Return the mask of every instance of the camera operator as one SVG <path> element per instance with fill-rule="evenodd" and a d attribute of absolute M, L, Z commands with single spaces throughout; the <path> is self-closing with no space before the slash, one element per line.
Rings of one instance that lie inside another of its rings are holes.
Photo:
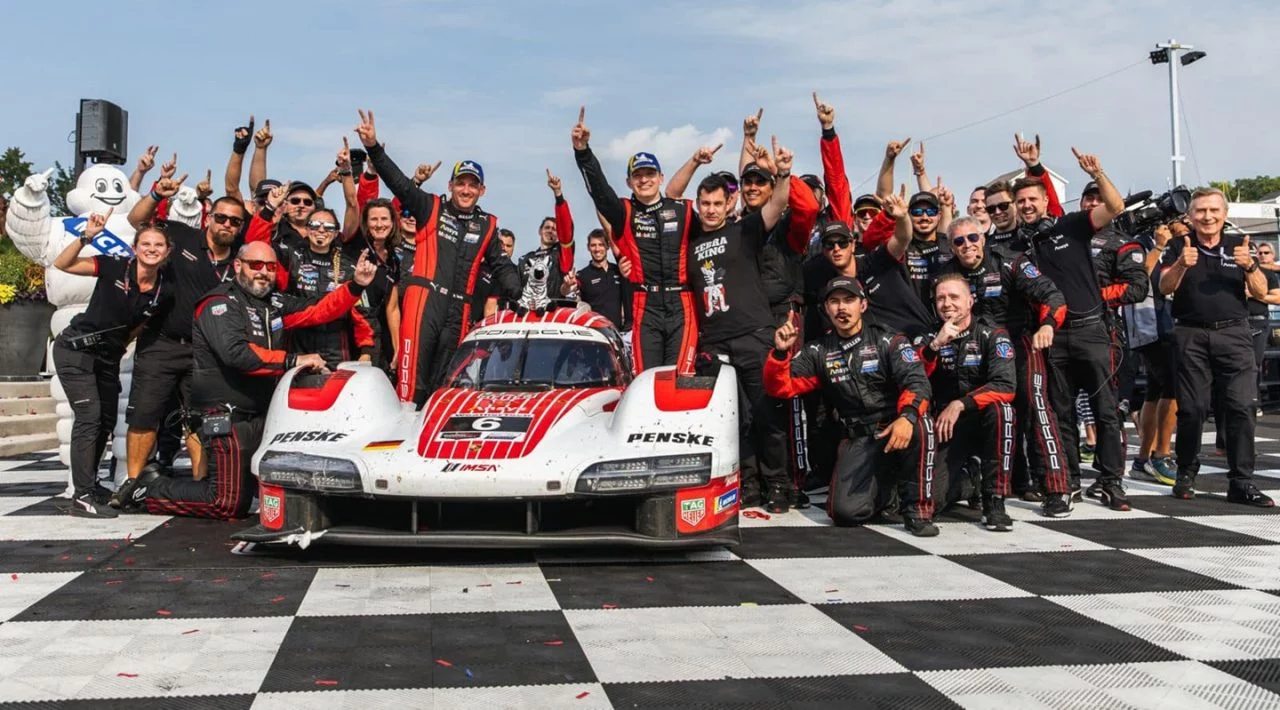
<path fill-rule="evenodd" d="M 54 340 L 52 354 L 57 373 L 74 413 L 70 460 L 74 490 L 70 514 L 80 517 L 99 518 L 117 517 L 115 509 L 93 496 L 99 462 L 116 425 L 120 389 L 119 366 L 132 332 L 152 316 L 170 293 L 160 267 L 169 252 L 169 238 L 153 226 L 140 230 L 135 237 L 135 256 L 131 258 L 108 256 L 79 256 L 80 251 L 104 230 L 110 211 L 106 215 L 90 214 L 80 239 L 69 243 L 52 263 L 53 267 L 69 274 L 97 277 L 89 303 Z M 126 486 L 135 479 L 126 479 Z"/>
<path fill-rule="evenodd" d="M 352 280 L 321 297 L 308 299 L 273 291 L 279 264 L 275 251 L 266 242 L 244 244 L 235 255 L 235 281 L 217 286 L 196 305 L 193 329 L 193 379 L 190 409 L 202 415 L 199 436 L 211 462 L 211 475 L 204 480 L 178 480 L 153 474 L 141 476 L 130 500 L 144 502 L 149 513 L 227 520 L 246 516 L 255 491 L 249 462 L 261 439 L 268 405 L 276 384 L 276 378 L 295 366 L 325 371 L 324 357 L 315 353 L 296 355 L 279 348 L 280 339 L 293 329 L 322 324 L 347 315 L 377 273 L 377 266 L 362 253 Z"/>
<path fill-rule="evenodd" d="M 1256 455 L 1253 404 L 1257 392 L 1246 296 L 1261 300 L 1267 297 L 1267 279 L 1250 252 L 1249 237 L 1223 233 L 1228 203 L 1221 190 L 1201 188 L 1192 193 L 1190 212 L 1193 234 L 1173 245 L 1163 260 L 1159 284 L 1161 293 L 1171 297 L 1177 360 L 1176 393 L 1178 402 L 1176 451 L 1178 473 L 1172 496 L 1182 499 L 1193 499 L 1195 478 L 1198 472 L 1203 422 L 1210 405 L 1211 392 L 1219 392 L 1217 405 L 1223 410 L 1229 484 L 1227 500 L 1260 507 L 1274 507 L 1274 501 L 1258 489 L 1252 479 Z"/>

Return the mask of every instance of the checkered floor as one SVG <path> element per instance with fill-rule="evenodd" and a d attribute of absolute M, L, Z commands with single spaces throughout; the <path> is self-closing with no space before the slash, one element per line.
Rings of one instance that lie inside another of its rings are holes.
<path fill-rule="evenodd" d="M 53 504 L 65 485 L 66 471 L 48 454 L 0 460 L 0 701 L 23 701 L 33 707 L 388 708 L 424 707 L 617 708 L 650 707 L 1274 708 L 1280 705 L 1280 515 L 1226 503 L 1221 469 L 1209 466 L 1196 501 L 1174 501 L 1160 486 L 1130 483 L 1134 512 L 1113 513 L 1087 501 L 1067 520 L 1047 521 L 1028 504 L 1010 503 L 1017 524 L 1007 535 L 981 530 L 968 508 L 944 515 L 939 538 L 916 540 L 895 527 L 831 528 L 818 508 L 744 522 L 742 546 L 689 554 L 390 551 L 327 548 L 292 554 L 235 554 L 227 535 L 238 525 L 142 515 L 94 522 L 58 514 Z M 1280 417 L 1260 427 L 1260 486 L 1280 496 Z"/>

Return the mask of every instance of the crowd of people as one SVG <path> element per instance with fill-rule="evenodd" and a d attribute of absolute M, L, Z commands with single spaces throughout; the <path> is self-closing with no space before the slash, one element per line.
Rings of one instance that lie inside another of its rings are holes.
<path fill-rule="evenodd" d="M 514 260 L 515 235 L 478 205 L 486 190 L 484 169 L 474 159 L 454 163 L 442 195 L 423 189 L 441 165 L 422 164 L 407 175 L 379 142 L 373 111 L 360 111 L 354 150 L 344 138 L 333 169 L 318 186 L 266 177 L 271 124 L 236 128 L 221 198 L 203 183 L 201 229 L 158 218 L 184 182 L 172 160 L 128 217 L 138 230 L 133 258 L 80 255 L 106 222 L 97 214 L 53 266 L 99 278 L 89 308 L 56 338 L 53 358 L 77 413 L 72 445 L 73 514 L 103 518 L 123 509 L 227 519 L 245 516 L 256 488 L 249 470 L 275 381 L 288 368 L 333 369 L 342 361 L 366 360 L 392 377 L 401 400 L 424 406 L 468 330 L 501 307 L 537 309 L 576 299 L 610 320 L 627 341 L 634 371 L 665 365 L 691 375 L 712 363 L 735 368 L 740 389 L 741 503 L 781 514 L 826 487 L 827 512 L 838 525 L 897 518 L 916 536 L 936 536 L 935 511 L 958 503 L 980 508 L 985 528 L 1008 532 L 1007 497 L 1038 502 L 1045 517 L 1065 517 L 1088 496 L 1116 511 L 1127 511 L 1125 418 L 1134 416 L 1140 440 L 1128 476 L 1170 485 L 1174 498 L 1194 497 L 1204 420 L 1213 412 L 1229 471 L 1228 501 L 1256 506 L 1274 505 L 1252 482 L 1258 380 L 1268 304 L 1280 303 L 1276 249 L 1225 229 L 1227 200 L 1217 189 L 1196 189 L 1185 209 L 1136 226 L 1098 157 L 1072 150 L 1088 181 L 1075 211 L 1066 212 L 1041 158 L 1040 139 L 1014 138 L 1023 176 L 975 187 L 962 214 L 953 191 L 928 176 L 923 145 L 908 155 L 916 190 L 897 184 L 894 170 L 911 139 L 888 142 L 874 193 L 853 196 L 845 171 L 834 109 L 814 94 L 823 175 L 794 175 L 792 151 L 758 140 L 763 110 L 745 118 L 738 171 L 696 176 L 722 146 L 699 148 L 668 180 L 654 153 L 638 152 L 626 163 L 626 197 L 612 186 L 593 150 L 584 108 L 571 130 L 571 146 L 600 225 L 586 236 L 590 265 L 574 269 L 575 225 L 558 176 L 546 173 L 555 210 L 539 225 L 535 249 Z M 135 331 L 137 354 L 128 408 L 128 480 L 113 493 L 96 486 L 96 469 L 115 421 L 119 361 Z M 192 480 L 164 475 L 183 436 L 193 464 Z M 1139 359 L 1147 375 L 1143 403 L 1131 405 Z M 324 195 L 335 182 L 342 189 L 342 218 Z M 241 192 L 244 159 L 251 145 L 250 198 Z M 150 150 L 134 174 L 140 183 L 155 159 Z M 1082 491 L 1082 466 L 1091 464 L 1096 481 Z"/>

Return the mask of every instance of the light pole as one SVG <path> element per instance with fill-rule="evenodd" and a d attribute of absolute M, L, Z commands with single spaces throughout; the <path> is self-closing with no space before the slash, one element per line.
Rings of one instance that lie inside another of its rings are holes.
<path fill-rule="evenodd" d="M 1173 186 L 1182 185 L 1181 172 L 1181 164 L 1184 159 L 1180 149 L 1179 97 L 1177 71 L 1177 64 L 1188 65 L 1206 56 L 1204 51 L 1195 51 L 1193 46 L 1179 43 L 1171 38 L 1167 43 L 1156 44 L 1157 49 L 1150 52 L 1149 59 L 1153 65 L 1169 64 L 1169 78 L 1172 160 L 1173 174 Z M 1186 53 L 1178 56 L 1181 51 Z M 1176 56 L 1179 61 L 1174 61 Z"/>

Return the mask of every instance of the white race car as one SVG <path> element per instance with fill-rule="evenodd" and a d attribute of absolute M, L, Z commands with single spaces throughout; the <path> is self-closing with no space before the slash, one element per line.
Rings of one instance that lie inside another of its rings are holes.
<path fill-rule="evenodd" d="M 738 396 L 736 374 L 729 366 L 709 374 L 678 377 L 674 367 L 653 368 L 633 377 L 622 341 L 607 319 L 588 311 L 562 308 L 543 313 L 498 312 L 466 336 L 450 365 L 444 386 L 433 394 L 420 412 L 400 401 L 386 375 L 364 363 L 344 363 L 331 375 L 286 374 L 276 388 L 252 467 L 260 480 L 259 524 L 234 535 L 236 539 L 261 543 L 500 547 L 626 545 L 658 548 L 733 545 L 739 541 Z"/>

